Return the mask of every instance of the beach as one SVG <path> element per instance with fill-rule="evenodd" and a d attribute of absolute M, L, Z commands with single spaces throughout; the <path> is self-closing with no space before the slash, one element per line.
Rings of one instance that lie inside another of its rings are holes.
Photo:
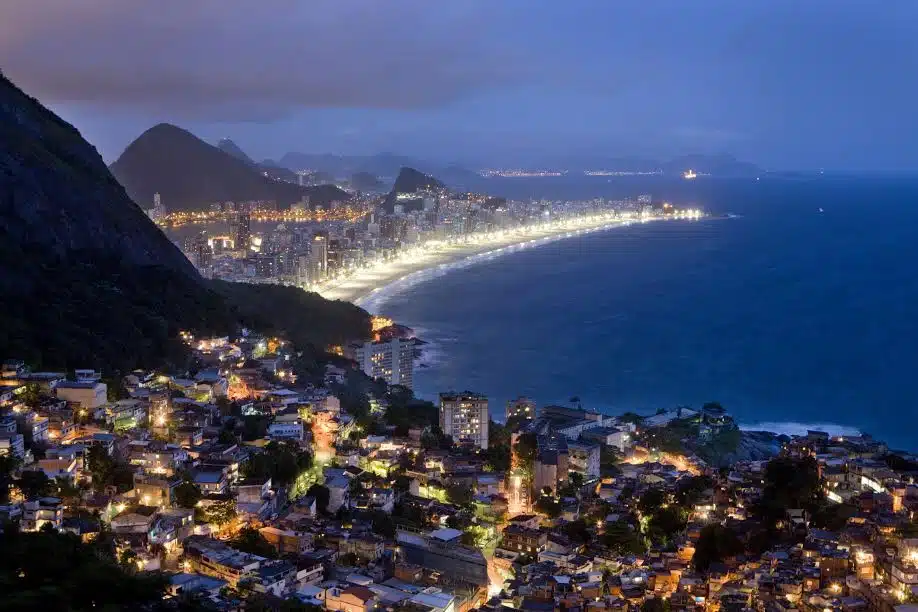
<path fill-rule="evenodd" d="M 556 241 L 633 224 L 664 220 L 663 216 L 646 215 L 627 218 L 611 215 L 598 215 L 511 231 L 499 232 L 473 237 L 463 243 L 441 243 L 410 250 L 396 259 L 359 270 L 345 279 L 321 288 L 318 292 L 325 298 L 352 301 L 375 315 L 391 296 L 417 284 L 440 276 L 454 270 L 485 262 L 504 255 L 536 247 Z"/>

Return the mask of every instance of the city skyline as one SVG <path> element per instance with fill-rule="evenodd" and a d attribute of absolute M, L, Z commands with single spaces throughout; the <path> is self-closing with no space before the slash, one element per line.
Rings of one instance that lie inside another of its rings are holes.
<path fill-rule="evenodd" d="M 289 151 L 368 155 L 384 151 L 473 166 L 558 164 L 561 160 L 633 155 L 664 158 L 687 153 L 728 153 L 771 169 L 908 170 L 918 167 L 918 146 L 908 139 L 918 88 L 896 76 L 908 73 L 915 45 L 908 32 L 918 7 L 894 2 L 878 13 L 860 2 L 736 3 L 707 0 L 690 5 L 573 2 L 533 5 L 523 2 L 431 4 L 409 0 L 383 5 L 363 1 L 298 3 L 276 0 L 260 3 L 257 10 L 228 10 L 225 4 L 163 2 L 154 14 L 111 0 L 93 0 L 79 4 L 14 0 L 0 9 L 0 53 L 3 71 L 80 128 L 110 163 L 134 137 L 160 120 L 178 123 L 211 141 L 230 136 L 256 159 L 275 158 Z"/>

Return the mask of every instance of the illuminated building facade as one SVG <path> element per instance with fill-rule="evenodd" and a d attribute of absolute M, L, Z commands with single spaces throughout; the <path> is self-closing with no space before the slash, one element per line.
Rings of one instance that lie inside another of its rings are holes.
<path fill-rule="evenodd" d="M 484 395 L 467 392 L 461 393 L 444 393 L 440 395 L 440 426 L 443 433 L 451 437 L 456 444 L 470 444 L 482 449 L 488 449 L 488 426 L 489 422 L 488 401 Z"/>
<path fill-rule="evenodd" d="M 413 383 L 414 339 L 394 338 L 386 341 L 376 341 L 354 346 L 354 356 L 360 368 L 364 373 L 373 378 L 382 378 L 391 385 L 400 385 L 411 388 Z"/>
<path fill-rule="evenodd" d="M 230 236 L 233 241 L 235 249 L 239 251 L 247 250 L 251 242 L 251 214 L 243 212 L 235 215 L 230 224 Z"/>

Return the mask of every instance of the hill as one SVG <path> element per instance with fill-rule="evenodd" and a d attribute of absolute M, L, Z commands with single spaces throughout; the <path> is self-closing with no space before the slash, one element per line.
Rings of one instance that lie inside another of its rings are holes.
<path fill-rule="evenodd" d="M 261 200 L 274 200 L 283 209 L 307 196 L 313 205 L 328 206 L 331 202 L 347 199 L 347 194 L 333 185 L 305 187 L 268 177 L 265 171 L 203 141 L 184 129 L 168 124 L 159 124 L 148 130 L 131 143 L 111 167 L 111 171 L 124 186 L 129 196 L 144 205 L 152 201 L 153 194 L 159 192 L 168 210 L 202 210 L 214 202 Z"/>
<path fill-rule="evenodd" d="M 424 190 L 429 190 L 444 189 L 445 185 L 435 178 L 431 176 L 409 167 L 402 167 L 392 188 L 392 192 L 398 194 L 413 193 Z"/>
<path fill-rule="evenodd" d="M 99 154 L 76 130 L 0 75 L 0 268 L 0 308 L 4 314 L 0 332 L 0 358 L 21 358 L 41 368 L 93 367 L 108 371 L 173 364 L 182 367 L 189 353 L 177 337 L 180 329 L 201 333 L 231 333 L 243 323 L 257 330 L 283 329 L 297 338 L 298 345 L 335 343 L 369 334 L 369 315 L 352 305 L 330 302 L 298 290 L 284 288 L 270 289 L 205 282 L 181 253 L 130 198 L 108 170 Z M 260 313 L 251 310 L 270 291 L 272 304 Z M 286 313 L 296 310 L 296 322 Z"/>
<path fill-rule="evenodd" d="M 222 138 L 217 144 L 217 148 L 231 156 L 242 161 L 251 166 L 255 166 L 256 164 L 235 142 L 228 138 Z"/>
<path fill-rule="evenodd" d="M 401 168 L 393 186 L 383 202 L 383 206 L 386 211 L 392 213 L 399 195 L 416 193 L 420 191 L 446 189 L 445 185 L 437 179 L 410 167 Z M 422 207 L 421 201 L 402 200 L 401 203 L 407 212 Z"/>

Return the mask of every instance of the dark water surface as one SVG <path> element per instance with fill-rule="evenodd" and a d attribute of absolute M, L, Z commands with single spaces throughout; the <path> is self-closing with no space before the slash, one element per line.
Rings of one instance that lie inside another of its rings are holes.
<path fill-rule="evenodd" d="M 895 445 L 918 448 L 916 377 L 918 373 L 918 179 L 821 178 L 806 180 L 719 181 L 714 179 L 629 186 L 684 205 L 695 203 L 714 213 L 737 213 L 740 218 L 646 224 L 562 241 L 455 272 L 394 297 L 381 310 L 417 330 L 433 345 L 425 359 L 431 366 L 416 371 L 416 392 L 432 399 L 440 390 L 469 389 L 489 394 L 494 415 L 501 418 L 506 400 L 523 393 L 543 404 L 579 396 L 586 406 L 615 412 L 719 401 L 744 424 L 833 424 L 869 432 Z M 621 183 L 548 183 L 535 180 L 506 187 L 533 196 L 563 197 L 612 196 Z"/>

